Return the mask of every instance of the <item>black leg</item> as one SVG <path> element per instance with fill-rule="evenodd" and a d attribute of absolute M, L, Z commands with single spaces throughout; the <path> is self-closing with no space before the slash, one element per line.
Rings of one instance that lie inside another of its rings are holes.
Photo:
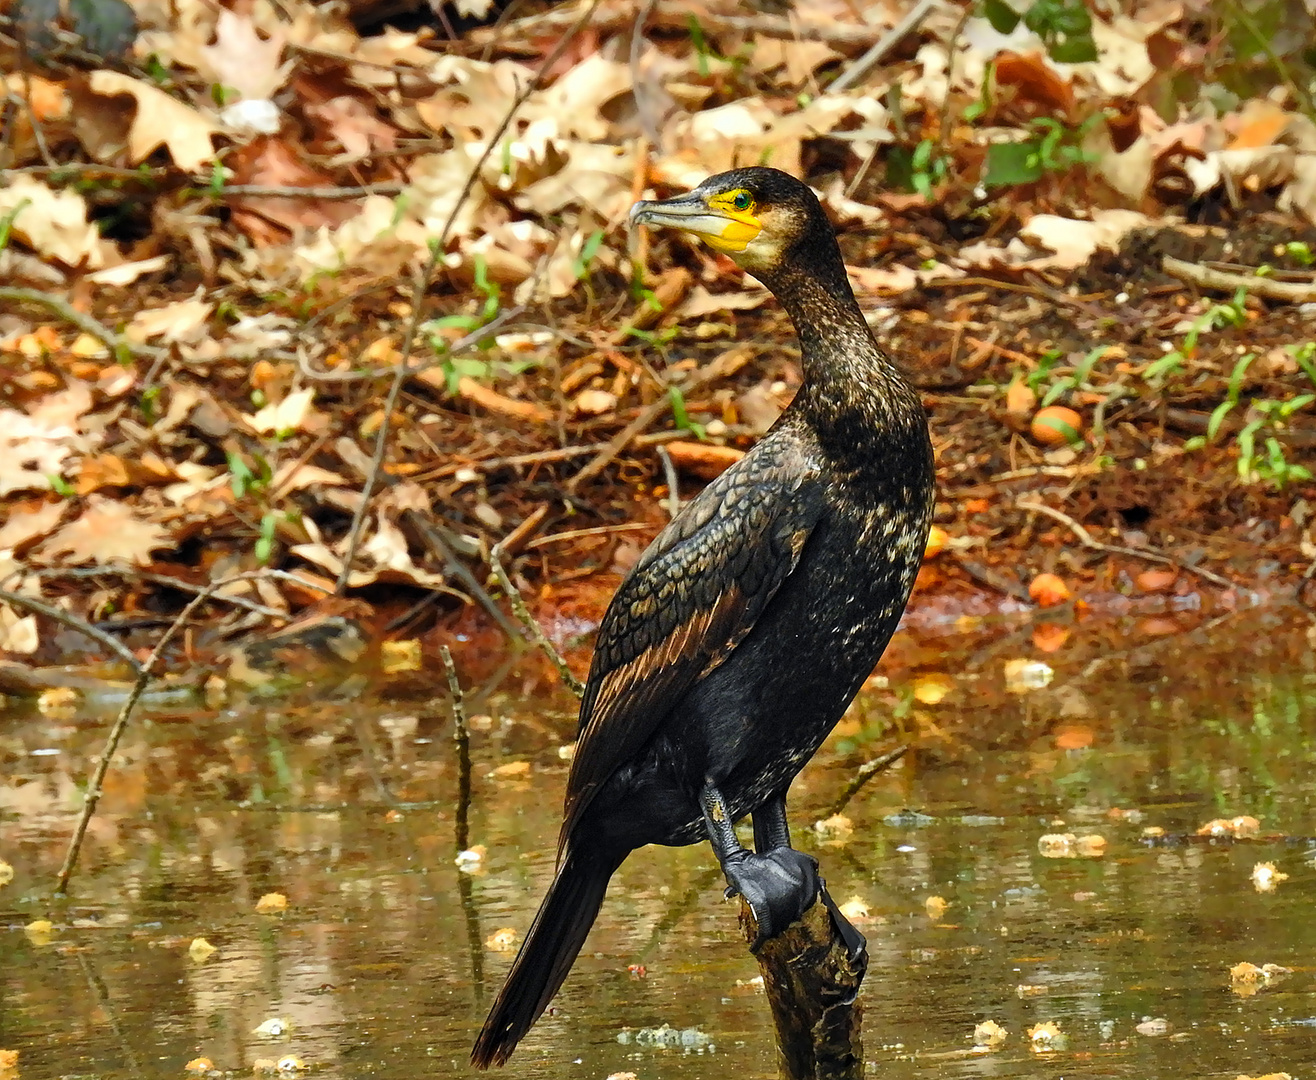
<path fill-rule="evenodd" d="M 803 915 L 819 895 L 820 886 L 816 859 L 785 846 L 777 846 L 760 854 L 748 851 L 740 843 L 734 831 L 734 824 L 721 794 L 713 785 L 707 784 L 700 793 L 700 800 L 710 841 L 728 883 L 728 896 L 739 894 L 748 902 L 758 924 L 758 935 L 751 948 L 755 949 L 768 939 L 775 936 Z M 785 831 L 784 805 L 780 813 L 780 826 Z M 758 825 L 756 816 L 756 844 L 758 840 Z"/>
<path fill-rule="evenodd" d="M 779 848 L 789 848 L 790 841 L 785 809 L 784 793 L 771 798 L 753 812 L 753 817 L 756 853 L 762 855 Z M 836 931 L 843 941 L 851 958 L 857 960 L 866 950 L 866 939 L 842 914 L 827 890 L 825 883 L 820 879 L 818 897 L 826 908 Z"/>
<path fill-rule="evenodd" d="M 784 793 L 773 797 L 753 811 L 754 840 L 756 853 L 762 854 L 777 848 L 790 847 L 790 838 L 786 817 Z"/>

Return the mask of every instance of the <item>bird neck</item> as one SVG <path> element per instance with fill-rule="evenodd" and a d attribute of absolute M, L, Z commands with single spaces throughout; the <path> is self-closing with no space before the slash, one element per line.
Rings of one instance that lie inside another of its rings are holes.
<path fill-rule="evenodd" d="M 788 263 L 778 268 L 767 283 L 790 316 L 800 341 L 803 381 L 794 404 L 828 447 L 841 457 L 857 458 L 876 451 L 893 439 L 908 438 L 910 429 L 923 422 L 921 400 L 884 351 L 878 346 L 852 292 L 838 250 L 835 259 Z"/>

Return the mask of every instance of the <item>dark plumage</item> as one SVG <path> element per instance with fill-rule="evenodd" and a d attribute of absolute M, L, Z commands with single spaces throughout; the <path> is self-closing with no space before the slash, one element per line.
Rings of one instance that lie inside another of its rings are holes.
<path fill-rule="evenodd" d="M 784 803 L 787 786 L 824 740 L 876 663 L 904 609 L 925 546 L 933 497 L 933 457 L 921 399 L 875 342 L 851 291 L 833 230 L 807 186 L 776 169 L 750 168 L 715 175 L 685 197 L 635 204 L 631 221 L 692 231 L 762 281 L 785 307 L 800 337 L 803 381 L 794 402 L 750 453 L 708 486 L 654 540 L 615 594 L 601 625 L 580 713 L 579 739 L 567 786 L 557 874 L 472 1051 L 473 1065 L 503 1064 L 562 984 L 597 914 L 610 877 L 631 851 L 648 843 L 683 845 L 710 838 L 730 887 L 751 902 L 763 939 L 777 934 L 812 904 L 820 892 L 815 859 L 790 849 Z M 736 820 L 753 813 L 756 853 L 743 849 L 731 828 Z"/>

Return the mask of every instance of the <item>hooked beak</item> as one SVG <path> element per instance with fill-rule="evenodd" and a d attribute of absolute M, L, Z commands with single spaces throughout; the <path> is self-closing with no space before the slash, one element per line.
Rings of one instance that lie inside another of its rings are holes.
<path fill-rule="evenodd" d="M 728 209 L 710 206 L 703 195 L 697 190 L 668 200 L 636 202 L 630 210 L 629 218 L 631 225 L 644 224 L 656 227 L 675 227 L 692 233 L 716 250 L 730 254 L 744 251 L 747 246 L 761 232 L 761 226 L 751 213 L 739 214 Z"/>

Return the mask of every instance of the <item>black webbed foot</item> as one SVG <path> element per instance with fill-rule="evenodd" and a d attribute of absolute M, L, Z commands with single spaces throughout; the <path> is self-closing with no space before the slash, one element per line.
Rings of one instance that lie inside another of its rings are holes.
<path fill-rule="evenodd" d="M 741 895 L 749 905 L 758 924 L 758 932 L 750 950 L 756 950 L 767 940 L 779 934 L 806 912 L 817 898 L 821 887 L 817 860 L 805 853 L 782 846 L 761 855 L 744 850 L 723 863 L 728 885 L 727 896 Z"/>
<path fill-rule="evenodd" d="M 866 939 L 862 933 L 850 923 L 839 909 L 825 885 L 821 883 L 819 899 L 827 910 L 833 927 L 845 945 L 850 960 L 857 964 L 862 960 L 866 966 Z"/>

